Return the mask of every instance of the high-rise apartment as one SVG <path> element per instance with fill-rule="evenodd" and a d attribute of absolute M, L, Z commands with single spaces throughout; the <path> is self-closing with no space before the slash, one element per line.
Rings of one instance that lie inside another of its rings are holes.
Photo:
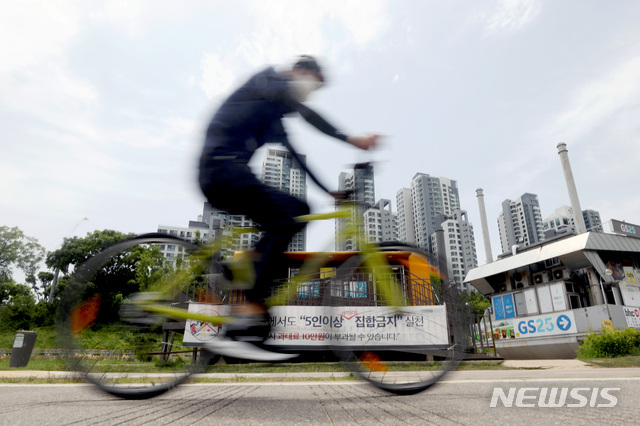
<path fill-rule="evenodd" d="M 306 173 L 294 157 L 288 151 L 275 149 L 268 149 L 267 154 L 263 163 L 261 181 L 266 184 L 306 201 L 307 197 L 306 182 Z M 288 246 L 288 251 L 304 251 L 306 248 L 306 229 L 295 234 Z M 306 162 L 306 156 L 299 155 L 300 160 Z"/>
<path fill-rule="evenodd" d="M 410 244 L 415 245 L 415 231 L 413 221 L 413 210 L 411 196 L 411 190 L 407 188 L 401 188 L 396 195 L 397 214 L 398 234 L 398 240 Z"/>
<path fill-rule="evenodd" d="M 544 240 L 544 232 L 538 197 L 536 194 L 526 193 L 516 200 L 505 200 L 502 204 L 502 211 L 499 215 L 498 220 L 498 224 L 500 235 L 501 245 L 503 253 L 509 253 L 514 246 L 526 247 L 537 243 Z"/>
<path fill-rule="evenodd" d="M 392 212 L 391 201 L 386 199 L 381 199 L 371 207 L 364 211 L 364 218 L 365 236 L 369 242 L 398 241 L 398 236 L 397 215 Z"/>
<path fill-rule="evenodd" d="M 364 212 L 375 204 L 374 175 L 373 166 L 369 163 L 355 164 L 352 171 L 348 173 L 344 172 L 340 173 L 338 189 L 341 191 L 354 191 L 353 195 L 353 199 L 361 204 L 363 208 L 353 212 L 363 218 Z M 356 239 L 350 239 L 342 242 L 340 238 L 336 238 L 336 243 L 335 247 L 337 251 L 354 251 L 359 250 Z M 340 234 L 355 218 L 349 218 L 345 219 L 336 219 L 336 236 Z M 360 237 L 364 236 L 364 229 L 359 229 Z"/>
<path fill-rule="evenodd" d="M 586 229 L 587 231 L 596 232 L 604 232 L 601 219 L 600 213 L 598 211 L 587 209 L 589 210 L 583 210 L 582 212 L 585 223 Z"/>
<path fill-rule="evenodd" d="M 443 232 L 443 237 L 438 240 L 437 236 L 438 232 L 434 232 L 431 237 L 434 256 L 437 259 L 446 259 L 447 265 L 447 273 L 449 281 L 456 282 L 459 290 L 463 290 L 469 292 L 471 289 L 468 284 L 463 282 L 468 271 L 478 266 L 473 227 L 469 222 L 467 212 L 462 210 L 455 210 L 452 215 L 439 215 L 436 222 L 440 222 L 438 226 Z"/>
<path fill-rule="evenodd" d="M 398 203 L 399 219 L 401 208 L 403 219 L 399 224 L 399 234 L 403 237 L 405 242 L 411 242 L 410 232 L 413 227 L 413 242 L 419 247 L 432 253 L 431 237 L 439 224 L 436 219 L 438 215 L 451 216 L 455 211 L 460 209 L 459 193 L 456 181 L 441 177 L 435 177 L 422 173 L 417 173 L 412 180 L 410 192 L 411 202 L 410 209 L 407 203 L 407 194 L 406 189 L 400 190 L 397 195 L 397 200 L 402 200 L 402 207 Z"/>
<path fill-rule="evenodd" d="M 550 238 L 553 236 L 569 232 L 575 232 L 576 228 L 576 219 L 574 213 L 573 208 L 569 206 L 562 206 L 554 211 L 552 214 L 543 220 L 543 229 L 545 234 L 545 238 Z M 593 232 L 603 232 L 603 229 L 599 212 L 592 210 L 583 210 L 582 214 L 587 230 Z"/>

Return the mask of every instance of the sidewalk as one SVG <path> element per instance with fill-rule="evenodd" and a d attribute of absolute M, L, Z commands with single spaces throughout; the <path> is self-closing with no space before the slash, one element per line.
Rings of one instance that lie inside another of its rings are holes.
<path fill-rule="evenodd" d="M 564 370 L 589 369 L 600 368 L 576 359 L 542 359 L 540 360 L 505 360 L 502 364 L 504 367 L 521 369 L 541 369 Z"/>
<path fill-rule="evenodd" d="M 229 379 L 243 378 L 252 379 L 315 379 L 328 380 L 334 378 L 344 378 L 350 376 L 349 372 L 345 371 L 343 372 L 290 372 L 268 373 L 245 373 L 241 372 L 227 373 L 209 373 L 197 374 L 194 378 Z M 552 360 L 544 359 L 542 360 L 505 360 L 502 364 L 503 367 L 525 370 L 570 370 L 599 369 L 600 367 L 589 364 L 579 360 L 563 359 L 558 359 Z M 16 370 L 5 370 L 0 372 L 0 378 L 7 379 L 60 379 L 77 377 L 79 373 L 60 371 Z"/>

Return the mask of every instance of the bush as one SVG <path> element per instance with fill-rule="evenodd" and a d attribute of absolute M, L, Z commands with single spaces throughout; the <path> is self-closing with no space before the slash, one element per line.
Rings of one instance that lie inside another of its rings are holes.
<path fill-rule="evenodd" d="M 634 355 L 640 355 L 640 330 L 633 328 L 628 328 L 621 330 L 609 331 L 601 333 L 590 333 L 582 343 L 578 351 L 578 358 L 604 358 Z"/>
<path fill-rule="evenodd" d="M 36 305 L 33 296 L 30 294 L 25 295 L 19 294 L 20 295 L 13 296 L 11 300 L 0 307 L 0 329 L 4 331 L 29 330 L 33 325 L 33 320 L 35 308 Z"/>

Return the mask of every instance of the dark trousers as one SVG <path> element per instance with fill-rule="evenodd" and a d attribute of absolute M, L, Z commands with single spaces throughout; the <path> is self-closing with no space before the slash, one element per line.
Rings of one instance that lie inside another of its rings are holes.
<path fill-rule="evenodd" d="M 248 301 L 262 303 L 270 296 L 275 285 L 274 278 L 286 278 L 286 276 L 278 277 L 279 272 L 284 270 L 284 253 L 293 236 L 304 228 L 305 223 L 295 222 L 294 217 L 309 214 L 309 207 L 304 201 L 262 183 L 255 177 L 246 163 L 232 160 L 209 160 L 201 164 L 199 181 L 201 188 L 209 203 L 214 207 L 234 215 L 245 215 L 257 223 L 264 234 L 254 249 L 262 256 L 255 266 L 256 279 L 253 289 L 246 292 Z"/>

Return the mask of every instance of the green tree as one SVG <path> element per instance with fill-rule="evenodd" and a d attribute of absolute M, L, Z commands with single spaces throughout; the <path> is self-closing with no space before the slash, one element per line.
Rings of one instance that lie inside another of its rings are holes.
<path fill-rule="evenodd" d="M 32 327 L 36 303 L 33 295 L 29 287 L 23 284 L 16 284 L 12 281 L 8 281 L 0 284 L 0 329 L 8 331 L 14 331 L 20 329 L 28 329 Z"/>
<path fill-rule="evenodd" d="M 65 238 L 60 249 L 53 252 L 48 253 L 46 260 L 46 265 L 53 270 L 58 270 L 65 274 L 106 248 L 132 237 L 135 234 L 125 234 L 117 231 L 109 230 L 98 231 L 96 230 L 83 238 L 79 237 Z"/>
<path fill-rule="evenodd" d="M 463 303 L 467 304 L 471 308 L 473 313 L 477 315 L 483 315 L 486 308 L 491 306 L 491 302 L 481 293 L 476 290 L 474 290 L 468 293 L 466 292 L 461 292 L 460 296 Z"/>
<path fill-rule="evenodd" d="M 54 278 L 54 274 L 50 272 L 40 272 L 38 275 L 38 279 L 40 282 L 40 288 L 42 289 L 41 294 L 43 299 L 46 299 L 46 297 L 49 293 L 51 284 Z M 36 294 L 38 294 L 37 291 Z"/>
<path fill-rule="evenodd" d="M 204 246 L 205 242 L 203 238 L 202 237 L 201 232 L 198 230 L 196 230 L 194 234 L 194 236 L 193 243 L 199 246 Z"/>
<path fill-rule="evenodd" d="M 85 238 L 76 237 L 65 240 L 61 248 L 48 254 L 46 265 L 53 269 L 57 269 L 64 274 L 76 273 L 62 278 L 55 291 L 57 298 L 66 287 L 77 288 L 81 287 L 86 296 L 90 294 L 101 294 L 101 308 L 97 323 L 107 323 L 113 321 L 116 317 L 121 302 L 132 293 L 137 292 L 144 288 L 159 271 L 166 267 L 164 259 L 158 247 L 154 246 L 135 246 L 128 250 L 113 256 L 97 271 L 91 271 L 91 275 L 86 275 L 86 270 L 80 267 L 84 262 L 106 248 L 134 236 L 110 230 L 90 232 Z"/>
<path fill-rule="evenodd" d="M 0 281 L 7 281 L 11 279 L 13 267 L 17 267 L 23 271 L 27 277 L 34 277 L 40 265 L 44 258 L 45 253 L 45 249 L 39 244 L 35 238 L 26 236 L 18 227 L 10 228 L 6 226 L 0 226 Z"/>

